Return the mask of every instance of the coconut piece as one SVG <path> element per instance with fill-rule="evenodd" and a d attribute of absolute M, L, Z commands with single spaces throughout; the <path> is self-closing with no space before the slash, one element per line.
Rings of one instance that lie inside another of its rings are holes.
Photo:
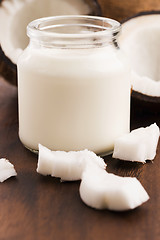
<path fill-rule="evenodd" d="M 145 128 L 142 127 L 135 130 L 134 130 L 128 134 L 126 134 L 122 136 L 117 139 L 116 140 L 114 145 L 113 158 L 117 158 L 123 160 L 140 162 L 145 163 L 147 159 L 148 160 L 152 160 L 154 159 L 156 155 L 156 151 L 159 138 L 159 128 L 155 123 Z"/>
<path fill-rule="evenodd" d="M 88 166 L 93 165 L 93 164 L 100 168 L 105 169 L 106 165 L 103 159 L 92 152 L 87 150 L 79 151 L 72 151 L 68 152 L 62 151 L 52 151 L 45 147 L 40 144 L 39 145 L 39 154 L 38 161 L 37 172 L 43 175 L 50 175 L 53 177 L 57 177 L 61 178 L 61 180 L 65 181 L 69 181 L 80 180 L 83 172 L 87 165 Z"/>
<path fill-rule="evenodd" d="M 150 198 L 147 193 L 141 184 L 136 178 L 128 177 L 122 177 L 112 174 L 108 173 L 104 170 L 93 166 L 94 167 L 88 168 L 83 172 L 82 179 L 80 186 L 80 196 L 83 202 L 87 205 L 93 208 L 100 209 L 108 209 L 116 211 L 122 211 L 136 208 L 145 202 Z"/>
<path fill-rule="evenodd" d="M 3 158 L 1 158 L 0 161 L 0 182 L 3 182 L 7 179 L 13 176 L 17 176 L 17 174 L 14 168 L 14 165 L 10 163 L 7 159 Z"/>
<path fill-rule="evenodd" d="M 159 69 L 160 61 L 160 52 L 156 49 L 160 49 L 160 28 L 159 24 L 160 18 L 160 12 L 144 12 L 132 17 L 126 21 L 122 25 L 122 30 L 121 34 L 119 38 L 119 42 L 120 48 L 124 51 L 128 58 L 130 62 L 131 67 L 133 71 L 131 82 L 133 88 L 132 97 L 133 101 L 131 102 L 134 103 L 133 107 L 138 108 L 143 108 L 148 111 L 153 112 L 160 112 L 160 73 Z"/>
<path fill-rule="evenodd" d="M 88 15 L 88 14 L 95 15 L 100 15 L 101 11 L 99 6 L 96 0 L 26 0 L 22 1 L 18 0 L 0 0 L 0 19 L 1 17 L 0 26 L 0 73 L 11 83 L 17 85 L 17 71 L 16 66 L 18 57 L 28 44 L 29 40 L 26 34 L 26 28 L 28 23 L 38 18 L 51 16 L 58 15 L 77 15 L 81 14 Z"/>

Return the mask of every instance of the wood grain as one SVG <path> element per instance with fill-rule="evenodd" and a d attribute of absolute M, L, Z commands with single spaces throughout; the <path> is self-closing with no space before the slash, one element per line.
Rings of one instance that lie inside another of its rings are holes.
<path fill-rule="evenodd" d="M 115 19 L 119 21 L 124 21 L 124 19 L 128 18 L 140 12 L 158 10 L 160 10 L 160 1 L 158 0 L 135 0 L 125 0 L 121 1 L 115 0 L 98 0 L 98 4 L 99 3 L 102 10 L 102 14 L 103 16 Z"/>
<path fill-rule="evenodd" d="M 18 176 L 9 179 L 0 185 L 0 240 L 41 240 L 45 239 L 50 240 L 56 239 L 78 240 L 82 239 L 91 240 L 103 239 L 116 240 L 160 240 L 160 195 L 159 191 L 160 175 L 160 144 L 158 147 L 157 155 L 153 163 L 142 164 L 130 163 L 114 160 L 109 156 L 105 157 L 108 167 L 108 172 L 113 172 L 122 176 L 134 176 L 138 178 L 146 189 L 150 196 L 150 200 L 145 204 L 135 210 L 119 213 L 106 210 L 102 211 L 95 210 L 86 206 L 80 199 L 79 194 L 79 182 L 65 183 L 60 183 L 59 179 L 41 176 L 36 173 L 37 156 L 25 149 L 18 139 L 17 96 L 17 88 L 12 86 L 0 79 L 0 157 L 6 157 L 14 164 L 18 174 Z M 139 116 L 135 110 L 131 118 L 131 129 L 141 126 L 145 126 L 154 122 L 160 123 L 159 115 L 143 115 L 143 110 Z"/>

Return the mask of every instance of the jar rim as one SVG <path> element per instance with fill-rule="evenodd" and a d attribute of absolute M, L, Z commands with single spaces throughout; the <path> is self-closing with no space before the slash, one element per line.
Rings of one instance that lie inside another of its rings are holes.
<path fill-rule="evenodd" d="M 100 43 L 104 42 L 109 38 L 113 40 L 117 35 L 120 31 L 121 27 L 121 25 L 118 21 L 108 18 L 98 16 L 82 15 L 61 15 L 59 16 L 54 16 L 42 18 L 37 19 L 29 23 L 27 27 L 27 34 L 30 38 L 34 39 L 38 39 L 40 43 L 41 42 L 49 44 L 50 41 L 62 39 L 68 42 L 74 39 L 76 45 L 78 41 L 81 41 L 82 46 L 85 41 L 86 43 L 86 39 L 92 38 L 96 38 L 98 37 Z M 77 32 L 67 30 L 71 27 L 76 27 L 74 26 L 85 27 L 91 30 L 87 31 Z M 61 32 L 60 29 L 61 28 L 65 29 L 66 32 Z M 73 41 L 72 44 L 73 46 Z"/>

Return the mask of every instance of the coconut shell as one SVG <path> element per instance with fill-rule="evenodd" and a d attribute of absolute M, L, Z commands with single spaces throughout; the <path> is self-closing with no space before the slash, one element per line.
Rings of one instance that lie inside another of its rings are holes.
<path fill-rule="evenodd" d="M 160 10 L 154 10 L 150 11 L 145 11 L 139 12 L 129 17 L 125 18 L 121 21 L 121 24 L 125 23 L 125 22 L 130 20 L 131 19 L 141 16 L 149 15 L 156 14 L 160 14 Z"/>
<path fill-rule="evenodd" d="M 0 48 L 0 73 L 7 81 L 13 85 L 17 85 L 17 66 L 11 62 L 11 60 L 7 57 L 5 55 L 1 47 Z"/>
<path fill-rule="evenodd" d="M 145 113 L 153 113 L 155 114 L 160 113 L 160 97 L 156 97 L 145 95 L 139 92 L 133 90 L 131 96 L 131 105 L 132 111 L 143 115 Z"/>
<path fill-rule="evenodd" d="M 5 55 L 0 45 L 0 75 L 4 77 L 6 81 L 8 81 L 10 84 L 17 85 L 17 68 L 16 64 L 12 63 L 12 61 L 6 56 Z M 90 11 L 89 15 L 100 16 L 101 14 L 101 10 L 100 6 L 97 1 L 98 0 L 84 0 L 89 6 L 91 10 L 91 13 Z M 1 6 L 2 1 L 6 1 L 4 0 L 0 0 L 0 8 Z"/>
<path fill-rule="evenodd" d="M 17 85 L 17 69 L 16 65 L 12 63 L 10 59 L 6 57 L 0 45 L 0 75 L 1 75 L 10 83 L 14 85 Z M 0 6 L 1 8 L 1 4 L 3 0 L 0 0 Z"/>

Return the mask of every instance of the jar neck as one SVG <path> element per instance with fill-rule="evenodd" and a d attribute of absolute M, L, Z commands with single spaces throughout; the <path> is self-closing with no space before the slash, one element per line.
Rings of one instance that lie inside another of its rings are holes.
<path fill-rule="evenodd" d="M 64 16 L 50 17 L 38 19 L 30 23 L 27 27 L 27 34 L 30 38 L 30 43 L 34 45 L 49 48 L 80 49 L 102 47 L 111 44 L 118 48 L 117 37 L 120 31 L 120 23 L 114 20 L 106 18 L 101 17 L 85 16 L 79 15 L 77 16 Z"/>

